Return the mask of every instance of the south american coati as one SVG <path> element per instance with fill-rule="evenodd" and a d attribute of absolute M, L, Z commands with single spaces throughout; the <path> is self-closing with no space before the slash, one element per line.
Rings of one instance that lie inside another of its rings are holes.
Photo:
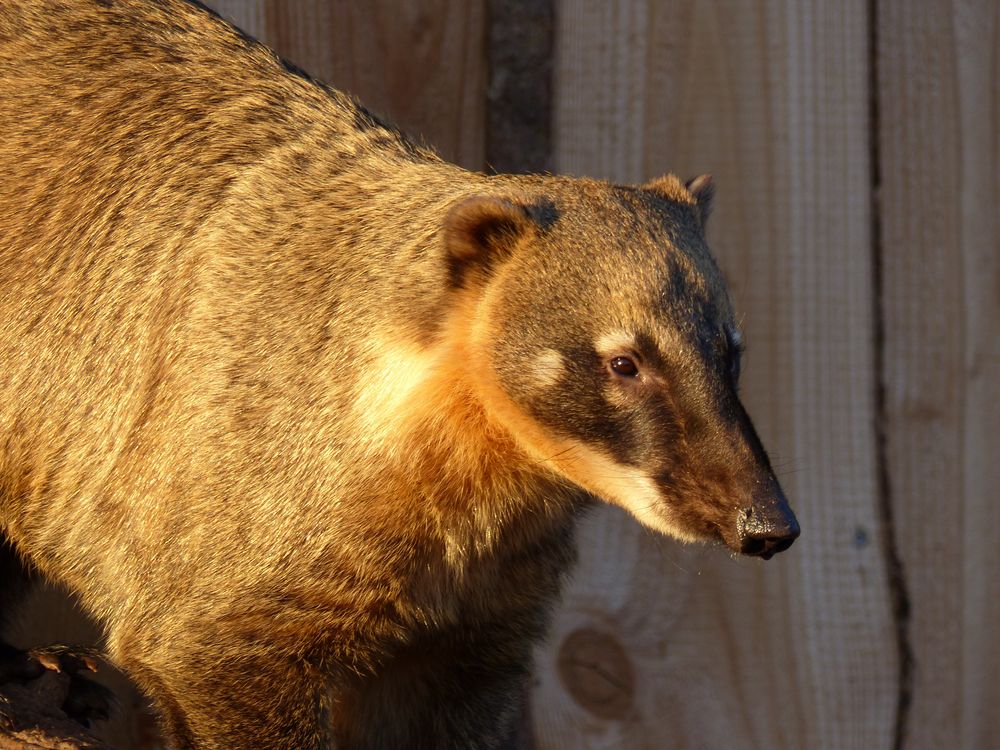
<path fill-rule="evenodd" d="M 6 612 L 31 570 L 67 586 L 105 631 L 107 655 L 153 697 L 177 748 L 492 748 L 502 740 L 515 713 L 517 689 L 572 558 L 574 518 L 595 499 L 622 506 L 649 527 L 684 540 L 720 540 L 734 551 L 767 557 L 791 544 L 799 529 L 737 395 L 741 341 L 721 276 L 704 243 L 711 180 L 681 181 L 671 175 L 637 186 L 552 176 L 483 175 L 445 163 L 343 94 L 315 81 L 198 5 L 180 0 L 6 0 L 0 4 L 0 515 Z"/>

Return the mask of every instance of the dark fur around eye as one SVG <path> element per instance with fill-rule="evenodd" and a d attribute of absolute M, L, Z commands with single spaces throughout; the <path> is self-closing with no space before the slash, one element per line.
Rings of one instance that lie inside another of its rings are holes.
<path fill-rule="evenodd" d="M 612 371 L 618 375 L 631 378 L 638 375 L 638 367 L 631 358 L 623 356 L 617 356 L 610 360 L 609 365 Z"/>

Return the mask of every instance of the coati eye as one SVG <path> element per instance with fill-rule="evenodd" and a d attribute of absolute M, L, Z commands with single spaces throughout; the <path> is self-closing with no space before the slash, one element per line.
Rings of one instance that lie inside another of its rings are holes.
<path fill-rule="evenodd" d="M 730 374 L 734 383 L 738 381 L 741 373 L 741 361 L 745 346 L 742 334 L 735 330 L 727 332 L 728 354 L 730 369 Z"/>
<path fill-rule="evenodd" d="M 610 360 L 610 368 L 617 374 L 624 377 L 634 377 L 638 375 L 638 367 L 630 357 L 619 356 Z"/>
<path fill-rule="evenodd" d="M 734 383 L 738 381 L 741 373 L 741 350 L 734 350 L 730 355 L 730 374 Z"/>

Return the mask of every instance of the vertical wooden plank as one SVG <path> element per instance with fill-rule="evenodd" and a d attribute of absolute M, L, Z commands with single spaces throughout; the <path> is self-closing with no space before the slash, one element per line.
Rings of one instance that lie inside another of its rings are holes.
<path fill-rule="evenodd" d="M 231 23 L 235 25 L 248 34 L 263 41 L 266 31 L 266 25 L 264 9 L 264 0 L 207 0 L 204 4 L 209 7 Z"/>
<path fill-rule="evenodd" d="M 1000 6 L 988 0 L 937 0 L 921 3 L 879 0 L 877 23 L 882 284 L 885 339 L 884 373 L 888 475 L 901 557 L 908 584 L 914 664 L 913 704 L 908 714 L 907 747 L 988 747 L 994 745 L 1000 722 L 995 707 L 1000 699 L 996 678 L 1000 665 L 995 629 L 1000 617 L 1000 556 L 995 531 L 1000 525 L 1000 400 L 1000 340 L 995 329 L 1000 318 L 1000 171 Z"/>
<path fill-rule="evenodd" d="M 208 5 L 314 77 L 358 97 L 366 107 L 380 114 L 412 136 L 434 147 L 445 158 L 475 171 L 485 167 L 485 142 L 487 65 L 485 47 L 485 0 L 422 0 L 414 3 L 401 0 L 379 0 L 362 4 L 343 0 L 208 0 Z"/>
<path fill-rule="evenodd" d="M 487 0 L 487 28 L 488 87 L 485 150 L 488 170 L 500 173 L 543 173 L 552 170 L 552 112 L 555 0 Z M 515 730 L 502 746 L 504 750 L 535 750 L 530 696 L 533 682 L 529 676 L 522 685 L 523 708 Z"/>
<path fill-rule="evenodd" d="M 879 748 L 892 743 L 897 693 L 896 643 L 880 532 L 875 435 L 875 385 L 869 151 L 868 19 L 866 2 L 777 1 L 745 3 L 561 0 L 557 35 L 555 143 L 557 170 L 635 182 L 669 169 L 687 176 L 711 170 L 721 191 L 708 236 L 731 280 L 750 344 L 744 395 L 802 522 L 804 536 L 790 552 L 768 563 L 729 560 L 720 550 L 690 550 L 653 539 L 618 513 L 603 510 L 584 528 L 581 541 L 582 559 L 548 648 L 541 653 L 535 719 L 540 747 L 758 747 Z M 571 633 L 597 630 L 609 645 L 594 656 L 569 647 Z"/>
<path fill-rule="evenodd" d="M 244 8 L 226 7 L 237 23 L 247 17 L 254 26 L 262 16 L 259 38 L 312 75 L 361 99 L 363 103 L 412 135 L 435 147 L 443 157 L 474 170 L 485 166 L 485 107 L 486 101 L 485 0 L 422 0 L 418 2 L 387 0 L 359 3 L 344 0 L 257 0 Z"/>
<path fill-rule="evenodd" d="M 492 170 L 503 173 L 548 172 L 552 166 L 552 63 L 554 24 L 554 0 L 488 0 L 488 43 L 489 77 L 486 144 L 488 166 Z"/>

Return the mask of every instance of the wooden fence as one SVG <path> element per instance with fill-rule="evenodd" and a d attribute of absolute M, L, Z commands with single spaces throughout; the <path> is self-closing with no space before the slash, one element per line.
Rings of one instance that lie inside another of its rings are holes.
<path fill-rule="evenodd" d="M 530 718 L 530 742 L 542 749 L 624 748 L 991 748 L 1000 729 L 1000 643 L 992 634 L 1000 621 L 1000 54 L 1000 5 L 994 0 L 676 0 L 336 0 L 215 0 L 209 4 L 316 76 L 350 92 L 468 168 L 542 169 L 636 183 L 666 171 L 714 174 L 720 192 L 708 237 L 731 283 L 750 346 L 743 394 L 804 528 L 793 550 L 767 563 L 734 559 L 718 548 L 688 548 L 654 537 L 621 513 L 605 508 L 587 521 L 580 535 L 581 561 L 548 643 L 540 650 Z"/>

